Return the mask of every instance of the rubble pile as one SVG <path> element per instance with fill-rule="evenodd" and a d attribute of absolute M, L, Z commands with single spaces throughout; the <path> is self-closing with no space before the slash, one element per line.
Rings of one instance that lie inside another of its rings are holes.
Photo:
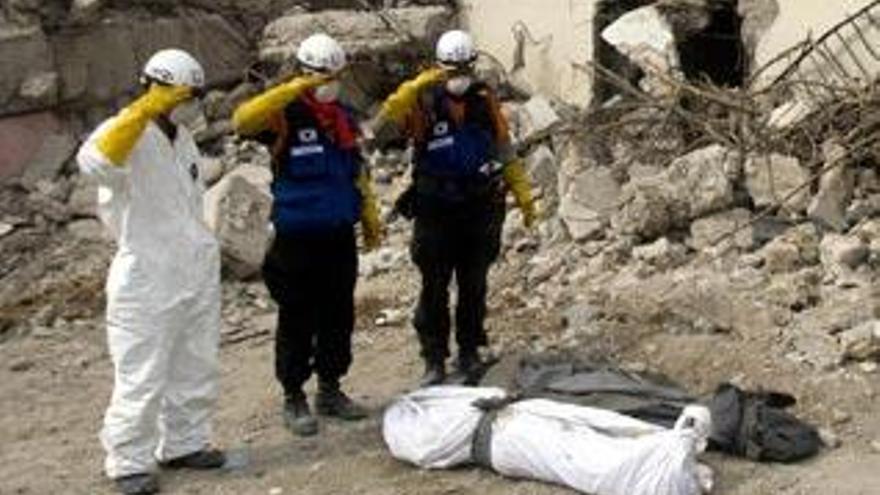
<path fill-rule="evenodd" d="M 139 91 L 138 76 L 143 63 L 157 49 L 173 45 L 189 50 L 205 65 L 208 90 L 201 113 L 192 115 L 189 125 L 207 156 L 199 169 L 209 188 L 205 196 L 205 218 L 222 243 L 225 275 L 234 280 L 255 280 L 270 235 L 267 220 L 271 203 L 269 157 L 266 147 L 233 137 L 230 116 L 239 102 L 288 75 L 289 66 L 280 62 L 302 37 L 319 27 L 337 36 L 350 52 L 353 66 L 349 103 L 364 114 L 393 87 L 425 61 L 435 38 L 453 22 L 453 12 L 444 2 L 416 1 L 391 2 L 258 0 L 188 1 L 143 0 L 124 2 L 43 0 L 5 3 L 0 9 L 0 54 L 5 66 L 0 78 L 0 194 L 0 252 L 4 253 L 0 266 L 3 289 L 0 298 L 0 335 L 8 330 L 18 333 L 53 325 L 60 310 L 30 318 L 39 306 L 52 302 L 40 297 L 68 287 L 70 279 L 90 288 L 90 294 L 70 293 L 75 302 L 82 298 L 83 317 L 95 317 L 101 313 L 101 287 L 112 247 L 96 216 L 97 185 L 78 172 L 73 156 L 87 133 Z M 60 266 L 54 256 L 66 253 L 79 253 Z"/>
<path fill-rule="evenodd" d="M 571 117 L 560 117 L 571 110 L 554 101 L 557 117 L 563 121 L 552 136 L 529 148 L 528 163 L 541 192 L 545 219 L 538 248 L 507 257 L 524 273 L 504 293 L 517 293 L 524 306 L 589 316 L 563 319 L 564 330 L 542 345 L 563 348 L 599 341 L 604 329 L 611 333 L 632 322 L 673 334 L 748 335 L 768 331 L 779 332 L 778 354 L 825 372 L 857 361 L 871 373 L 878 357 L 875 299 L 878 237 L 877 201 L 877 94 L 875 85 L 852 86 L 805 119 L 780 128 L 770 124 L 773 109 L 790 94 L 784 86 L 757 93 L 677 82 L 675 98 L 653 98 L 635 88 L 618 102 Z M 508 103 L 511 114 L 529 113 L 531 104 Z M 526 233 L 509 233 L 514 251 Z M 520 143 L 530 139 L 514 125 Z"/>
<path fill-rule="evenodd" d="M 854 361 L 874 362 L 880 353 L 876 329 L 873 270 L 880 262 L 880 183 L 876 166 L 877 95 L 875 86 L 851 88 L 827 100 L 810 117 L 781 124 L 776 109 L 794 93 L 785 85 L 752 92 L 663 79 L 668 95 L 654 96 L 594 67 L 621 89 L 622 97 L 583 112 L 543 95 L 524 95 L 521 88 L 501 87 L 501 94 L 520 97 L 503 103 L 515 140 L 528 165 L 545 217 L 534 234 L 520 227 L 521 214 L 512 208 L 506 223 L 503 260 L 494 275 L 492 311 L 536 326 L 521 325 L 496 334 L 496 351 L 522 346 L 567 347 L 601 343 L 623 325 L 639 325 L 678 335 L 735 335 L 760 329 L 781 331 L 780 354 L 824 370 Z M 0 49 L 14 65 L 0 77 L 0 146 L 11 151 L 0 165 L 5 206 L 0 222 L 0 248 L 15 255 L 0 261 L 0 278 L 23 281 L 49 239 L 64 239 L 68 244 L 99 243 L 101 251 L 88 259 L 106 263 L 107 241 L 102 240 L 94 211 L 95 186 L 76 173 L 71 158 L 85 132 L 134 91 L 138 66 L 159 42 L 184 45 L 205 60 L 211 80 L 203 114 L 193 122 L 200 143 L 209 156 L 200 170 L 211 188 L 206 195 L 206 220 L 222 241 L 226 276 L 238 280 L 254 280 L 270 234 L 265 225 L 270 206 L 268 156 L 264 147 L 232 137 L 229 117 L 237 103 L 287 74 L 285 60 L 294 44 L 318 26 L 341 39 L 359 70 L 351 71 L 349 101 L 362 115 L 427 58 L 432 40 L 455 21 L 444 1 L 370 11 L 357 1 L 358 11 L 322 10 L 318 6 L 352 7 L 345 2 L 228 1 L 144 2 L 107 2 L 11 2 L 2 9 Z M 370 157 L 389 231 L 385 247 L 362 258 L 361 275 L 401 277 L 408 268 L 408 223 L 390 216 L 395 196 L 406 187 L 410 154 L 397 151 Z M 403 324 L 414 294 L 383 310 L 382 323 Z M 0 299 L 7 313 L 36 294 L 19 286 Z M 233 292 L 247 294 L 247 281 Z M 242 320 L 234 310 L 227 323 Z"/>

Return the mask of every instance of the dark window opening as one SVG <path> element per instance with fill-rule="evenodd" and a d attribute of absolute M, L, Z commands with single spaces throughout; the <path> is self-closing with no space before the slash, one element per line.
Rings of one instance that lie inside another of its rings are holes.
<path fill-rule="evenodd" d="M 708 0 L 708 21 L 703 28 L 695 32 L 687 28 L 677 30 L 676 21 L 671 21 L 677 40 L 677 48 L 682 71 L 687 79 L 694 82 L 709 82 L 718 86 L 741 87 L 744 83 L 747 71 L 745 47 L 741 35 L 742 19 L 738 13 L 738 0 Z M 636 87 L 644 76 L 642 70 L 601 37 L 602 31 L 624 14 L 632 10 L 656 3 L 652 0 L 598 0 L 593 31 L 594 60 L 601 66 L 612 71 Z M 599 106 L 622 93 L 618 86 L 597 72 L 593 81 L 593 105 Z"/>
<path fill-rule="evenodd" d="M 596 13 L 594 19 L 593 42 L 594 51 L 593 58 L 601 67 L 612 71 L 626 80 L 636 87 L 644 75 L 643 71 L 615 48 L 601 37 L 602 31 L 613 23 L 624 14 L 635 9 L 652 4 L 654 0 L 599 0 L 596 6 Z M 619 87 L 597 72 L 593 77 L 593 93 L 592 104 L 599 106 L 620 93 Z"/>
<path fill-rule="evenodd" d="M 737 11 L 737 0 L 718 0 L 710 2 L 708 27 L 678 42 L 677 46 L 682 71 L 688 80 L 696 82 L 709 82 L 719 86 L 742 87 L 746 76 L 746 65 L 745 48 L 741 35 L 742 20 Z"/>

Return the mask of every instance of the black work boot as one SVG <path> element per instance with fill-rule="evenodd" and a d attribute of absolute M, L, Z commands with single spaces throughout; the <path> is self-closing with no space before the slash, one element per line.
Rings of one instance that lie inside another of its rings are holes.
<path fill-rule="evenodd" d="M 151 495 L 159 493 L 160 489 L 158 479 L 155 474 L 147 473 L 139 473 L 116 478 L 113 481 L 118 492 L 124 495 Z"/>
<path fill-rule="evenodd" d="M 315 404 L 316 411 L 319 415 L 336 417 L 344 420 L 348 420 L 352 421 L 364 419 L 368 416 L 367 409 L 353 401 L 340 389 L 338 381 L 328 381 L 326 382 L 319 382 L 318 393 L 316 397 Z"/>
<path fill-rule="evenodd" d="M 312 414 L 304 393 L 300 392 L 286 397 L 283 412 L 283 416 L 286 427 L 298 436 L 312 436 L 318 433 L 318 423 L 316 419 Z"/>
<path fill-rule="evenodd" d="M 183 456 L 162 462 L 161 467 L 168 469 L 184 469 L 207 470 L 222 468 L 226 462 L 226 456 L 224 452 L 218 449 L 213 449 L 207 448 L 202 450 Z"/>
<path fill-rule="evenodd" d="M 446 372 L 445 363 L 441 360 L 430 360 L 425 362 L 425 371 L 420 381 L 420 387 L 427 387 L 442 384 L 446 379 Z"/>
<path fill-rule="evenodd" d="M 484 367 L 478 353 L 474 352 L 463 352 L 458 356 L 457 367 L 459 372 L 464 378 L 464 384 L 473 386 L 478 384 L 482 376 L 484 369 Z"/>

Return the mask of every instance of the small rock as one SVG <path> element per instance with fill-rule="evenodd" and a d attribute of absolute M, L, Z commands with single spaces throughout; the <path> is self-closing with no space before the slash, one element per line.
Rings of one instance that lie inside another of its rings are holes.
<path fill-rule="evenodd" d="M 269 495 L 282 495 L 283 493 L 283 489 L 279 487 L 274 487 L 269 490 Z"/>
<path fill-rule="evenodd" d="M 208 186 L 212 186 L 222 178 L 224 171 L 224 166 L 222 160 L 218 158 L 209 157 L 205 157 L 200 164 L 201 174 L 204 181 Z"/>
<path fill-rule="evenodd" d="M 687 257 L 687 250 L 684 245 L 670 242 L 665 236 L 650 244 L 636 247 L 632 251 L 633 258 L 644 262 L 660 270 L 666 270 L 674 268 L 684 263 Z"/>
<path fill-rule="evenodd" d="M 568 308 L 563 315 L 563 324 L 568 328 L 574 329 L 580 332 L 592 328 L 591 323 L 597 319 L 598 315 L 597 309 L 592 305 L 585 303 L 577 303 Z"/>
<path fill-rule="evenodd" d="M 383 309 L 375 321 L 375 325 L 384 327 L 391 326 L 397 326 L 405 323 L 408 313 L 407 311 L 399 309 Z"/>
<path fill-rule="evenodd" d="M 852 419 L 852 416 L 848 413 L 835 407 L 832 411 L 832 424 L 837 426 L 849 423 Z"/>
<path fill-rule="evenodd" d="M 873 361 L 866 361 L 861 363 L 860 363 L 859 367 L 863 373 L 868 374 L 874 374 L 878 371 L 878 367 L 880 367 L 877 362 Z"/>
<path fill-rule="evenodd" d="M 34 362 L 28 359 L 20 359 L 13 361 L 8 368 L 10 372 L 20 373 L 21 372 L 25 372 L 33 368 L 35 364 Z"/>
<path fill-rule="evenodd" d="M 853 171 L 844 166 L 837 166 L 824 174 L 820 181 L 819 191 L 810 203 L 807 212 L 809 217 L 838 232 L 842 232 L 847 228 L 846 208 L 852 198 L 855 181 L 855 176 Z M 835 166 L 836 157 L 847 152 L 836 148 L 842 148 L 839 144 L 830 141 L 825 144 L 826 166 Z"/>
<path fill-rule="evenodd" d="M 550 133 L 554 127 L 563 121 L 546 98 L 538 95 L 534 96 L 521 107 L 521 111 L 522 133 L 521 138 L 524 142 L 542 138 Z"/>
<path fill-rule="evenodd" d="M 754 234 L 753 229 L 749 224 L 752 215 L 747 209 L 739 208 L 698 219 L 692 223 L 690 229 L 691 236 L 688 244 L 695 249 L 702 250 L 712 247 L 714 243 L 720 241 L 722 237 L 729 236 L 718 246 L 723 249 L 731 244 L 739 249 L 748 250 L 754 246 Z"/>
<path fill-rule="evenodd" d="M 880 439 L 875 439 L 877 440 L 873 440 L 870 444 L 871 450 L 876 454 L 880 454 Z"/>
<path fill-rule="evenodd" d="M 797 245 L 780 238 L 770 242 L 759 252 L 764 261 L 764 265 L 770 273 L 784 273 L 793 271 L 797 269 L 801 262 L 800 251 Z"/>
<path fill-rule="evenodd" d="M 848 359 L 858 361 L 863 361 L 870 360 L 880 355 L 880 321 L 876 320 L 871 320 L 841 333 L 839 339 L 842 350 L 844 360 Z"/>
<path fill-rule="evenodd" d="M 719 145 L 714 145 L 706 148 L 696 150 L 673 161 L 665 175 L 669 182 L 677 185 L 677 189 L 686 196 L 685 200 L 688 208 L 688 217 L 692 219 L 729 208 L 734 200 L 732 179 L 739 177 L 739 159 L 737 154 Z"/>
<path fill-rule="evenodd" d="M 55 72 L 42 72 L 29 77 L 24 81 L 19 89 L 19 95 L 23 98 L 42 105 L 50 106 L 56 103 L 58 95 L 59 84 L 59 75 Z"/>
<path fill-rule="evenodd" d="M 857 236 L 846 236 L 838 234 L 829 234 L 824 236 L 820 245 L 820 255 L 822 263 L 829 273 L 836 276 L 840 275 L 847 271 L 852 270 L 856 268 L 868 259 L 869 249 Z"/>
<path fill-rule="evenodd" d="M 808 171 L 802 167 L 798 159 L 794 157 L 777 154 L 769 155 L 754 155 L 747 158 L 745 165 L 746 187 L 756 206 L 762 208 L 775 205 L 809 180 L 810 176 Z M 803 188 L 785 203 L 785 208 L 797 212 L 805 211 L 810 200 L 808 188 Z"/>
<path fill-rule="evenodd" d="M 93 219 L 83 219 L 81 220 L 77 220 L 67 225 L 68 231 L 76 237 L 82 239 L 101 239 L 105 231 L 103 226 L 100 221 Z"/>
<path fill-rule="evenodd" d="M 0 222 L 0 238 L 1 238 L 9 234 L 13 231 L 15 227 L 12 224 L 4 222 Z"/>
<path fill-rule="evenodd" d="M 826 447 L 832 449 L 836 449 L 840 447 L 842 442 L 837 434 L 832 429 L 828 428 L 819 428 L 819 435 L 822 442 Z"/>
<path fill-rule="evenodd" d="M 582 242 L 595 239 L 601 236 L 604 231 L 605 223 L 601 214 L 579 203 L 568 196 L 562 199 L 560 210 L 560 216 L 569 234 L 574 241 L 578 242 Z"/>

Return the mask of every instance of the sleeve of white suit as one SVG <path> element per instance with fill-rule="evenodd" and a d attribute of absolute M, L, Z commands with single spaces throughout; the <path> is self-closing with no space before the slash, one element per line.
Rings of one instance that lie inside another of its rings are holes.
<path fill-rule="evenodd" d="M 81 146 L 77 154 L 76 159 L 79 169 L 82 173 L 93 178 L 103 185 L 113 185 L 128 175 L 128 168 L 115 166 L 107 156 L 98 148 L 97 143 L 99 138 L 112 123 L 115 117 L 105 121 L 93 131 Z"/>

